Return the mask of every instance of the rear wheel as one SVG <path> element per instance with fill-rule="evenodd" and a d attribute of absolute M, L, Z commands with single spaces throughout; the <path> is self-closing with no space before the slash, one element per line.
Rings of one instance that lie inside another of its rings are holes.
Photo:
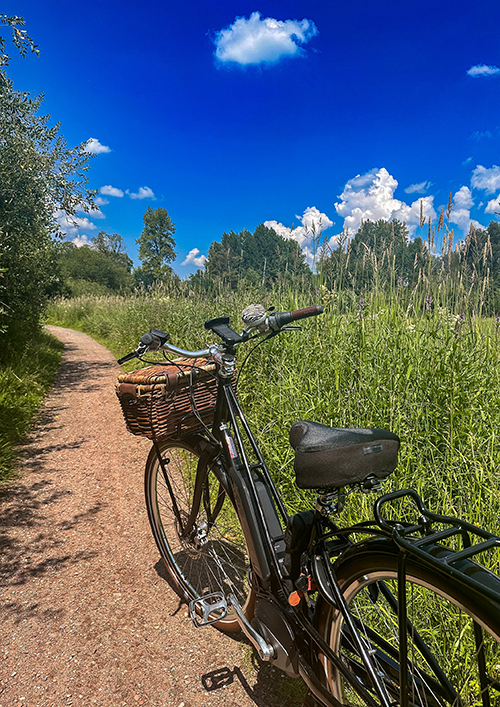
<path fill-rule="evenodd" d="M 217 460 L 207 467 L 199 463 L 206 443 L 204 439 L 193 437 L 188 443 L 167 440 L 159 443 L 164 471 L 153 446 L 147 462 L 145 476 L 145 490 L 147 510 L 154 537 L 163 560 L 181 595 L 188 601 L 216 592 L 233 593 L 247 615 L 251 610 L 252 603 L 248 582 L 249 561 L 246 544 L 237 514 L 222 480 L 224 476 Z M 227 617 L 214 624 L 223 631 L 236 631 L 241 629 L 232 609 Z M 198 481 L 198 493 L 195 495 L 195 482 L 199 474 L 204 476 L 202 482 Z M 211 619 L 218 618 L 215 611 Z"/>
<path fill-rule="evenodd" d="M 497 619 L 489 618 L 474 596 L 455 586 L 452 581 L 427 568 L 408 563 L 406 579 L 408 658 L 407 662 L 408 700 L 409 707 L 479 707 L 500 705 L 500 656 Z M 337 576 L 344 596 L 361 636 L 373 658 L 374 667 L 382 679 L 391 703 L 400 704 L 400 678 L 397 555 L 362 553 L 358 558 L 352 557 L 337 567 Z M 330 606 L 323 613 L 321 631 L 333 650 L 347 667 L 377 700 L 376 694 L 370 685 L 366 671 L 354 648 L 342 615 Z M 321 663 L 326 681 L 333 695 L 343 704 L 351 706 L 366 704 L 351 685 L 323 655 Z"/>

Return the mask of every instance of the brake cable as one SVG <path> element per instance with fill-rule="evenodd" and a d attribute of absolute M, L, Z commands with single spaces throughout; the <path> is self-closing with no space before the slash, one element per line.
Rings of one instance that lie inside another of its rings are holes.
<path fill-rule="evenodd" d="M 255 351 L 257 347 L 279 334 L 281 330 L 272 331 L 263 339 L 259 337 L 260 340 L 256 343 L 254 347 L 249 351 L 239 369 L 236 381 L 236 390 L 237 390 L 239 379 L 244 366 L 251 355 Z"/>

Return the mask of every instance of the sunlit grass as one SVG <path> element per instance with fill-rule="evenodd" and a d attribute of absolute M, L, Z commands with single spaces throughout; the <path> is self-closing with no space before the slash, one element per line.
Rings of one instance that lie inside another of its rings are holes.
<path fill-rule="evenodd" d="M 499 332 L 495 320 L 457 314 L 445 307 L 409 307 L 396 297 L 388 298 L 379 293 L 363 298 L 345 295 L 340 308 L 337 293 L 322 288 L 314 297 L 325 305 L 325 315 L 303 323 L 303 332 L 287 332 L 257 349 L 244 369 L 239 386 L 240 399 L 274 475 L 291 510 L 304 505 L 306 495 L 294 486 L 293 451 L 288 443 L 288 430 L 296 419 L 308 419 L 339 427 L 379 427 L 394 430 L 402 440 L 399 466 L 385 488 L 413 487 L 422 495 L 433 511 L 462 515 L 494 531 L 498 530 L 500 513 L 500 451 L 496 436 L 500 421 Z M 187 348 L 203 347 L 211 338 L 203 327 L 204 320 L 228 313 L 234 328 L 240 329 L 239 315 L 246 304 L 263 298 L 256 293 L 234 292 L 209 299 L 189 292 L 180 295 L 161 290 L 155 293 L 139 293 L 132 297 L 86 297 L 52 303 L 49 312 L 50 322 L 84 330 L 104 343 L 118 356 L 134 349 L 141 334 L 152 326 L 168 331 L 174 344 Z M 267 293 L 264 304 L 287 310 L 311 304 L 311 293 Z M 374 499 L 363 496 L 352 508 L 366 512 Z"/>
<path fill-rule="evenodd" d="M 44 331 L 38 332 L 34 331 L 31 339 L 18 348 L 13 341 L 11 346 L 2 352 L 2 367 L 0 371 L 0 484 L 13 476 L 17 454 L 16 446 L 30 426 L 43 400 L 45 394 L 52 384 L 61 357 L 63 346 L 59 341 Z"/>

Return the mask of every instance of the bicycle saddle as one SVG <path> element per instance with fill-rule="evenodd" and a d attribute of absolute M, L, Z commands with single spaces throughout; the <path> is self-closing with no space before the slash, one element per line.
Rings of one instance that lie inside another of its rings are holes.
<path fill-rule="evenodd" d="M 380 479 L 387 477 L 396 467 L 400 441 L 397 435 L 389 431 L 381 429 L 334 428 L 310 421 L 297 421 L 291 427 L 289 437 L 291 445 L 295 451 L 294 467 L 297 486 L 304 489 L 333 489 L 364 482 L 370 475 Z"/>

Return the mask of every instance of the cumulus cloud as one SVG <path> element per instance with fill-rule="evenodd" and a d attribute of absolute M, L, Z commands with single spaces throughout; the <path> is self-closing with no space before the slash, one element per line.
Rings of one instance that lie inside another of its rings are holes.
<path fill-rule="evenodd" d="M 88 238 L 85 234 L 83 234 L 77 236 L 73 238 L 71 242 L 78 247 L 81 247 L 86 245 L 90 245 L 91 243 Z"/>
<path fill-rule="evenodd" d="M 412 184 L 406 188 L 405 187 L 405 192 L 409 194 L 412 193 L 425 193 L 430 187 L 432 185 L 430 181 L 425 181 L 420 183 Z"/>
<path fill-rule="evenodd" d="M 498 194 L 498 195 L 495 199 L 490 200 L 485 208 L 485 212 L 487 213 L 498 214 L 500 211 L 500 194 Z"/>
<path fill-rule="evenodd" d="M 274 220 L 264 222 L 265 226 L 274 230 L 279 235 L 286 239 L 291 239 L 297 241 L 304 253 L 308 262 L 313 265 L 314 255 L 313 242 L 315 238 L 320 238 L 323 232 L 331 227 L 333 223 L 329 217 L 324 213 L 320 212 L 316 207 L 312 206 L 305 209 L 302 216 L 296 216 L 302 225 L 293 228 L 289 228 Z M 334 241 L 338 236 L 334 236 L 330 241 Z"/>
<path fill-rule="evenodd" d="M 104 185 L 104 186 L 100 188 L 100 194 L 107 196 L 119 197 L 120 198 L 124 196 L 124 192 L 121 190 L 110 185 Z"/>
<path fill-rule="evenodd" d="M 490 168 L 486 168 L 479 164 L 473 171 L 471 181 L 471 186 L 474 188 L 486 191 L 486 193 L 493 193 L 499 189 L 500 189 L 500 166 L 494 165 Z"/>
<path fill-rule="evenodd" d="M 109 204 L 109 200 L 106 199 L 100 196 L 97 196 L 94 201 L 97 206 L 103 206 Z"/>
<path fill-rule="evenodd" d="M 99 154 L 112 152 L 111 151 L 110 147 L 101 144 L 98 139 L 94 138 L 89 138 L 86 143 L 83 151 L 92 154 Z"/>
<path fill-rule="evenodd" d="M 455 209 L 460 209 L 464 208 L 469 209 L 472 207 L 474 202 L 472 196 L 470 189 L 466 186 L 462 186 L 455 194 L 452 198 L 453 207 L 452 211 Z"/>
<path fill-rule="evenodd" d="M 360 227 L 362 222 L 367 220 L 376 221 L 380 219 L 387 220 L 396 219 L 406 222 L 409 231 L 414 232 L 420 221 L 420 210 L 422 205 L 424 218 L 436 218 L 436 213 L 433 206 L 434 196 L 427 196 L 417 200 L 410 205 L 393 197 L 398 184 L 397 180 L 384 168 L 375 168 L 363 175 L 359 175 L 348 181 L 340 197 L 340 201 L 335 204 L 336 211 L 344 220 L 344 228 L 354 235 Z"/>
<path fill-rule="evenodd" d="M 104 213 L 98 208 L 96 209 L 92 209 L 89 213 L 89 217 L 95 219 L 105 219 L 106 217 Z"/>
<path fill-rule="evenodd" d="M 83 212 L 88 214 L 89 218 L 98 219 L 105 219 L 106 217 L 104 213 L 98 208 L 91 208 L 89 203 L 85 202 L 78 210 L 79 212 Z M 97 198 L 95 202 L 97 205 Z"/>
<path fill-rule="evenodd" d="M 59 210 L 54 215 L 54 216 L 62 232 L 70 238 L 76 238 L 80 236 L 78 232 L 80 229 L 85 230 L 96 230 L 96 226 L 88 218 L 84 217 L 69 216 L 66 212 Z"/>
<path fill-rule="evenodd" d="M 473 77 L 484 76 L 496 76 L 500 74 L 500 67 L 479 64 L 471 67 L 467 72 L 468 75 Z"/>
<path fill-rule="evenodd" d="M 307 42 L 319 32 L 312 20 L 288 20 L 282 21 L 271 18 L 262 18 L 259 12 L 253 12 L 249 18 L 237 17 L 233 24 L 228 27 L 217 32 L 214 41 L 216 47 L 215 56 L 220 63 L 232 63 L 244 66 L 265 63 L 274 63 L 286 57 L 303 56 L 305 53 L 301 46 Z"/>
<path fill-rule="evenodd" d="M 131 199 L 155 199 L 154 193 L 152 189 L 146 186 L 140 187 L 137 193 L 132 193 L 128 189 L 126 193 L 130 196 Z"/>
<path fill-rule="evenodd" d="M 468 186 L 462 186 L 454 195 L 452 198 L 452 209 L 450 213 L 450 222 L 456 224 L 461 229 L 465 231 L 469 230 L 471 219 L 470 214 L 470 210 L 474 204 L 471 191 Z"/>
<path fill-rule="evenodd" d="M 188 254 L 185 259 L 181 264 L 181 266 L 188 265 L 194 265 L 200 268 L 204 266 L 207 260 L 207 256 L 203 255 L 198 248 L 193 248 Z"/>

